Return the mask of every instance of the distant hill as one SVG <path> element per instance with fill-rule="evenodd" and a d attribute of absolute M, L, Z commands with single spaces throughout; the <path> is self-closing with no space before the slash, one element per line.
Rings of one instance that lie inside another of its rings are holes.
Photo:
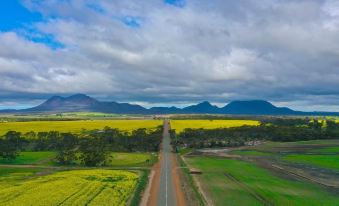
<path fill-rule="evenodd" d="M 128 114 L 139 114 L 147 113 L 147 109 L 141 106 L 126 103 L 108 102 L 101 102 L 95 99 L 83 94 L 77 94 L 65 98 L 58 96 L 54 96 L 49 99 L 43 103 L 35 107 L 27 109 L 21 110 L 17 110 L 17 112 L 82 112 L 80 111 L 87 112 L 101 112 L 105 113 Z"/>
<path fill-rule="evenodd" d="M 198 104 L 189 106 L 184 108 L 170 107 L 154 107 L 147 109 L 139 105 L 124 103 L 99 101 L 84 94 L 76 94 L 68 97 L 54 96 L 38 106 L 26 109 L 16 110 L 0 110 L 0 113 L 45 113 L 68 112 L 98 112 L 120 114 L 224 114 L 247 115 L 334 115 L 339 116 L 339 113 L 333 112 L 307 112 L 295 111 L 286 107 L 277 107 L 267 101 L 261 100 L 239 101 L 233 101 L 221 108 L 213 105 L 207 101 L 202 102 Z"/>
<path fill-rule="evenodd" d="M 293 110 L 285 107 L 277 107 L 273 105 L 269 102 L 261 100 L 253 100 L 251 101 L 234 101 L 228 104 L 222 108 L 220 113 L 231 114 L 238 114 L 259 115 L 293 115 L 299 113 L 299 112 Z"/>

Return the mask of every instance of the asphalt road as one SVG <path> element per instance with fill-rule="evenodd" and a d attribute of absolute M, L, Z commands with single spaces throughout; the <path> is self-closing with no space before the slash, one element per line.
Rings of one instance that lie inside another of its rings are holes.
<path fill-rule="evenodd" d="M 162 144 L 162 154 L 163 160 L 161 164 L 160 181 L 160 185 L 158 193 L 157 201 L 157 205 L 160 206 L 175 206 L 176 204 L 176 199 L 173 182 L 172 177 L 172 167 L 173 163 L 172 161 L 171 154 L 172 148 L 170 144 L 169 125 L 167 120 L 165 120 L 164 123 L 163 143 Z"/>

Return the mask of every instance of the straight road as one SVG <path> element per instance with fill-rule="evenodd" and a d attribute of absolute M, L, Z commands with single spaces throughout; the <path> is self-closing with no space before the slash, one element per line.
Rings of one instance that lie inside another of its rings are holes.
<path fill-rule="evenodd" d="M 157 205 L 160 206 L 176 206 L 176 194 L 174 188 L 172 172 L 173 164 L 171 156 L 172 154 L 172 148 L 170 144 L 169 125 L 168 120 L 164 120 L 164 129 L 162 147 L 161 155 L 162 157 L 160 173 L 160 185 L 159 190 L 157 196 Z"/>
<path fill-rule="evenodd" d="M 164 128 L 162 145 L 159 154 L 159 160 L 157 164 L 155 164 L 151 172 L 149 184 L 145 191 L 141 204 L 141 206 L 184 206 L 186 205 L 184 193 L 182 191 L 181 184 L 178 171 L 177 162 L 177 158 L 176 154 L 172 153 L 172 148 L 170 144 L 170 139 L 169 130 L 170 126 L 168 120 L 164 120 Z"/>

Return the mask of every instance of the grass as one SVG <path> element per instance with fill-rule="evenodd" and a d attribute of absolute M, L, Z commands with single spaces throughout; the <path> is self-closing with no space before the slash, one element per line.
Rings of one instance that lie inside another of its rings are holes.
<path fill-rule="evenodd" d="M 110 155 L 110 162 L 108 166 L 117 167 L 137 167 L 135 166 L 145 167 L 153 165 L 157 160 L 156 154 L 150 153 L 130 153 L 112 152 Z M 0 159 L 0 164 L 23 165 L 54 165 L 56 164 L 53 160 L 56 154 L 55 152 L 21 152 L 18 157 L 14 160 L 10 161 L 5 161 L 7 160 Z"/>
<path fill-rule="evenodd" d="M 280 144 L 288 146 L 293 146 L 293 145 L 297 146 L 302 145 L 322 145 L 335 144 L 339 144 L 339 141 L 337 140 L 329 140 L 323 139 L 325 140 L 316 140 L 300 141 L 294 142 L 278 143 Z"/>
<path fill-rule="evenodd" d="M 21 205 L 25 202 L 25 205 L 125 205 L 131 196 L 137 184 L 139 178 L 137 174 L 132 172 L 115 170 L 110 170 L 97 169 L 93 170 L 78 170 L 58 172 L 44 176 L 40 176 L 27 180 L 17 181 L 10 183 L 4 177 L 0 182 L 0 205 Z M 6 187 L 1 187 L 2 183 L 6 185 Z"/>
<path fill-rule="evenodd" d="M 0 122 L 0 136 L 3 135 L 9 131 L 15 131 L 25 133 L 32 131 L 37 132 L 41 132 L 54 131 L 65 132 L 80 133 L 83 129 L 90 130 L 98 129 L 102 129 L 107 126 L 113 128 L 117 128 L 123 131 L 129 132 L 136 129 L 140 128 L 153 129 L 162 124 L 162 120 L 78 120 L 76 121 L 40 121 L 18 122 Z"/>
<path fill-rule="evenodd" d="M 272 155 L 271 153 L 258 151 L 254 150 L 235 150 L 230 153 L 240 155 L 251 156 L 268 156 Z"/>
<path fill-rule="evenodd" d="M 184 129 L 189 128 L 196 129 L 200 128 L 207 129 L 224 128 L 237 127 L 247 125 L 252 126 L 256 126 L 260 124 L 260 122 L 255 120 L 171 120 L 171 128 L 176 130 L 177 134 L 183 131 Z"/>
<path fill-rule="evenodd" d="M 274 205 L 337 205 L 339 198 L 331 194 L 319 187 L 305 182 L 292 181 L 275 176 L 267 170 L 258 167 L 254 164 L 237 160 L 207 157 L 193 157 L 187 159 L 189 164 L 193 167 L 199 169 L 203 172 L 199 177 L 203 185 L 203 189 L 207 192 L 216 205 L 225 205 L 226 201 L 228 205 L 263 205 L 265 202 Z"/>
<path fill-rule="evenodd" d="M 325 147 L 327 148 L 316 149 L 312 150 L 312 152 L 327 153 L 339 153 L 339 147 Z"/>
<path fill-rule="evenodd" d="M 142 198 L 143 192 L 146 188 L 148 182 L 150 171 L 148 170 L 143 170 L 137 186 L 135 190 L 134 194 L 129 205 L 132 206 L 136 206 L 140 205 L 141 200 Z"/>
<path fill-rule="evenodd" d="M 157 156 L 155 154 L 147 153 L 119 153 L 115 152 L 110 154 L 112 158 L 110 158 L 111 161 L 109 165 L 110 166 L 150 166 L 154 164 L 157 160 Z"/>
<path fill-rule="evenodd" d="M 283 156 L 283 160 L 295 163 L 305 164 L 308 165 L 312 165 L 318 167 L 330 169 L 339 171 L 339 155 L 312 155 L 296 154 L 292 154 L 284 157 Z"/>
<path fill-rule="evenodd" d="M 15 165 L 26 164 L 45 164 L 50 165 L 52 160 L 55 156 L 55 152 L 21 152 L 18 157 L 14 160 L 10 161 L 5 161 L 7 160 L 0 159 L 0 164 L 11 164 Z"/>

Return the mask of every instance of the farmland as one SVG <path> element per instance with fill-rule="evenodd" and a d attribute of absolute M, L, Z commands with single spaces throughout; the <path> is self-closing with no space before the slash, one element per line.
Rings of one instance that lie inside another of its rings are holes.
<path fill-rule="evenodd" d="M 255 120 L 171 120 L 171 128 L 176 130 L 177 133 L 179 133 L 183 131 L 183 130 L 187 128 L 196 129 L 201 128 L 205 129 L 226 128 L 244 126 L 244 125 L 255 126 L 260 124 L 260 122 Z"/>
<path fill-rule="evenodd" d="M 233 159 L 206 157 L 192 157 L 187 160 L 191 166 L 202 171 L 202 175 L 198 177 L 207 193 L 215 204 L 216 205 L 224 205 L 226 201 L 230 205 L 262 205 L 264 204 L 275 205 L 335 205 L 339 200 L 335 195 L 327 192 L 319 186 L 304 182 L 293 181 L 276 176 L 268 170 L 257 167 L 255 164 Z"/>
<path fill-rule="evenodd" d="M 55 152 L 47 151 L 43 151 L 45 152 L 21 152 L 18 157 L 14 160 L 10 161 L 5 161 L 7 160 L 0 159 L 0 164 L 13 164 L 17 165 L 24 164 L 44 164 L 51 165 L 53 160 L 52 160 L 55 156 Z"/>
<path fill-rule="evenodd" d="M 186 163 L 192 168 L 200 170 L 203 174 L 194 176 L 195 180 L 199 182 L 203 190 L 206 195 L 206 199 L 212 202 L 216 205 L 222 205 L 226 202 L 231 205 L 336 205 L 339 200 L 338 195 L 339 189 L 338 166 L 338 152 L 339 140 L 314 140 L 312 141 L 290 142 L 286 143 L 276 142 L 269 142 L 256 146 L 246 146 L 230 148 L 214 153 L 209 153 L 207 149 L 203 152 L 196 151 L 185 156 Z"/>
<path fill-rule="evenodd" d="M 144 167 L 151 166 L 155 162 L 157 157 L 155 153 L 131 153 L 115 152 L 111 152 L 108 156 L 108 166 L 115 167 L 133 167 L 137 166 L 140 167 Z M 7 160 L 0 159 L 0 164 L 15 165 L 58 165 L 55 161 L 56 152 L 50 151 L 45 151 L 43 152 L 20 152 L 19 156 L 14 160 L 9 161 Z"/>
<path fill-rule="evenodd" d="M 157 153 L 161 139 L 162 129 L 158 127 L 162 125 L 162 120 L 130 120 L 124 119 L 110 120 L 75 120 L 63 119 L 59 121 L 41 121 L 37 120 L 31 121 L 18 121 L 14 118 L 13 121 L 4 121 L 0 123 L 0 146 L 1 151 L 0 168 L 0 205 L 48 205 L 138 205 L 143 191 L 146 185 L 150 168 L 158 159 Z M 100 116 L 103 114 L 75 114 L 79 115 L 96 115 Z"/>
<path fill-rule="evenodd" d="M 76 121 L 39 121 L 17 122 L 0 122 L 0 136 L 4 134 L 9 131 L 15 131 L 25 133 L 32 131 L 36 132 L 42 132 L 53 131 L 66 132 L 79 133 L 85 129 L 87 130 L 102 129 L 105 127 L 117 128 L 123 131 L 129 132 L 136 129 L 140 128 L 153 129 L 162 124 L 162 120 L 78 120 Z"/>
<path fill-rule="evenodd" d="M 43 176 L 37 176 L 35 171 L 29 171 L 29 169 L 24 169 L 24 171 L 20 171 L 20 169 L 13 169 L 0 173 L 0 205 L 20 205 L 24 203 L 27 205 L 125 205 L 132 195 L 138 181 L 138 174 L 132 172 L 117 170 L 106 170 L 102 169 L 88 170 L 83 170 L 63 171 L 57 172 Z M 11 179 L 4 177 L 9 175 Z M 29 175 L 30 179 L 26 179 Z"/>

